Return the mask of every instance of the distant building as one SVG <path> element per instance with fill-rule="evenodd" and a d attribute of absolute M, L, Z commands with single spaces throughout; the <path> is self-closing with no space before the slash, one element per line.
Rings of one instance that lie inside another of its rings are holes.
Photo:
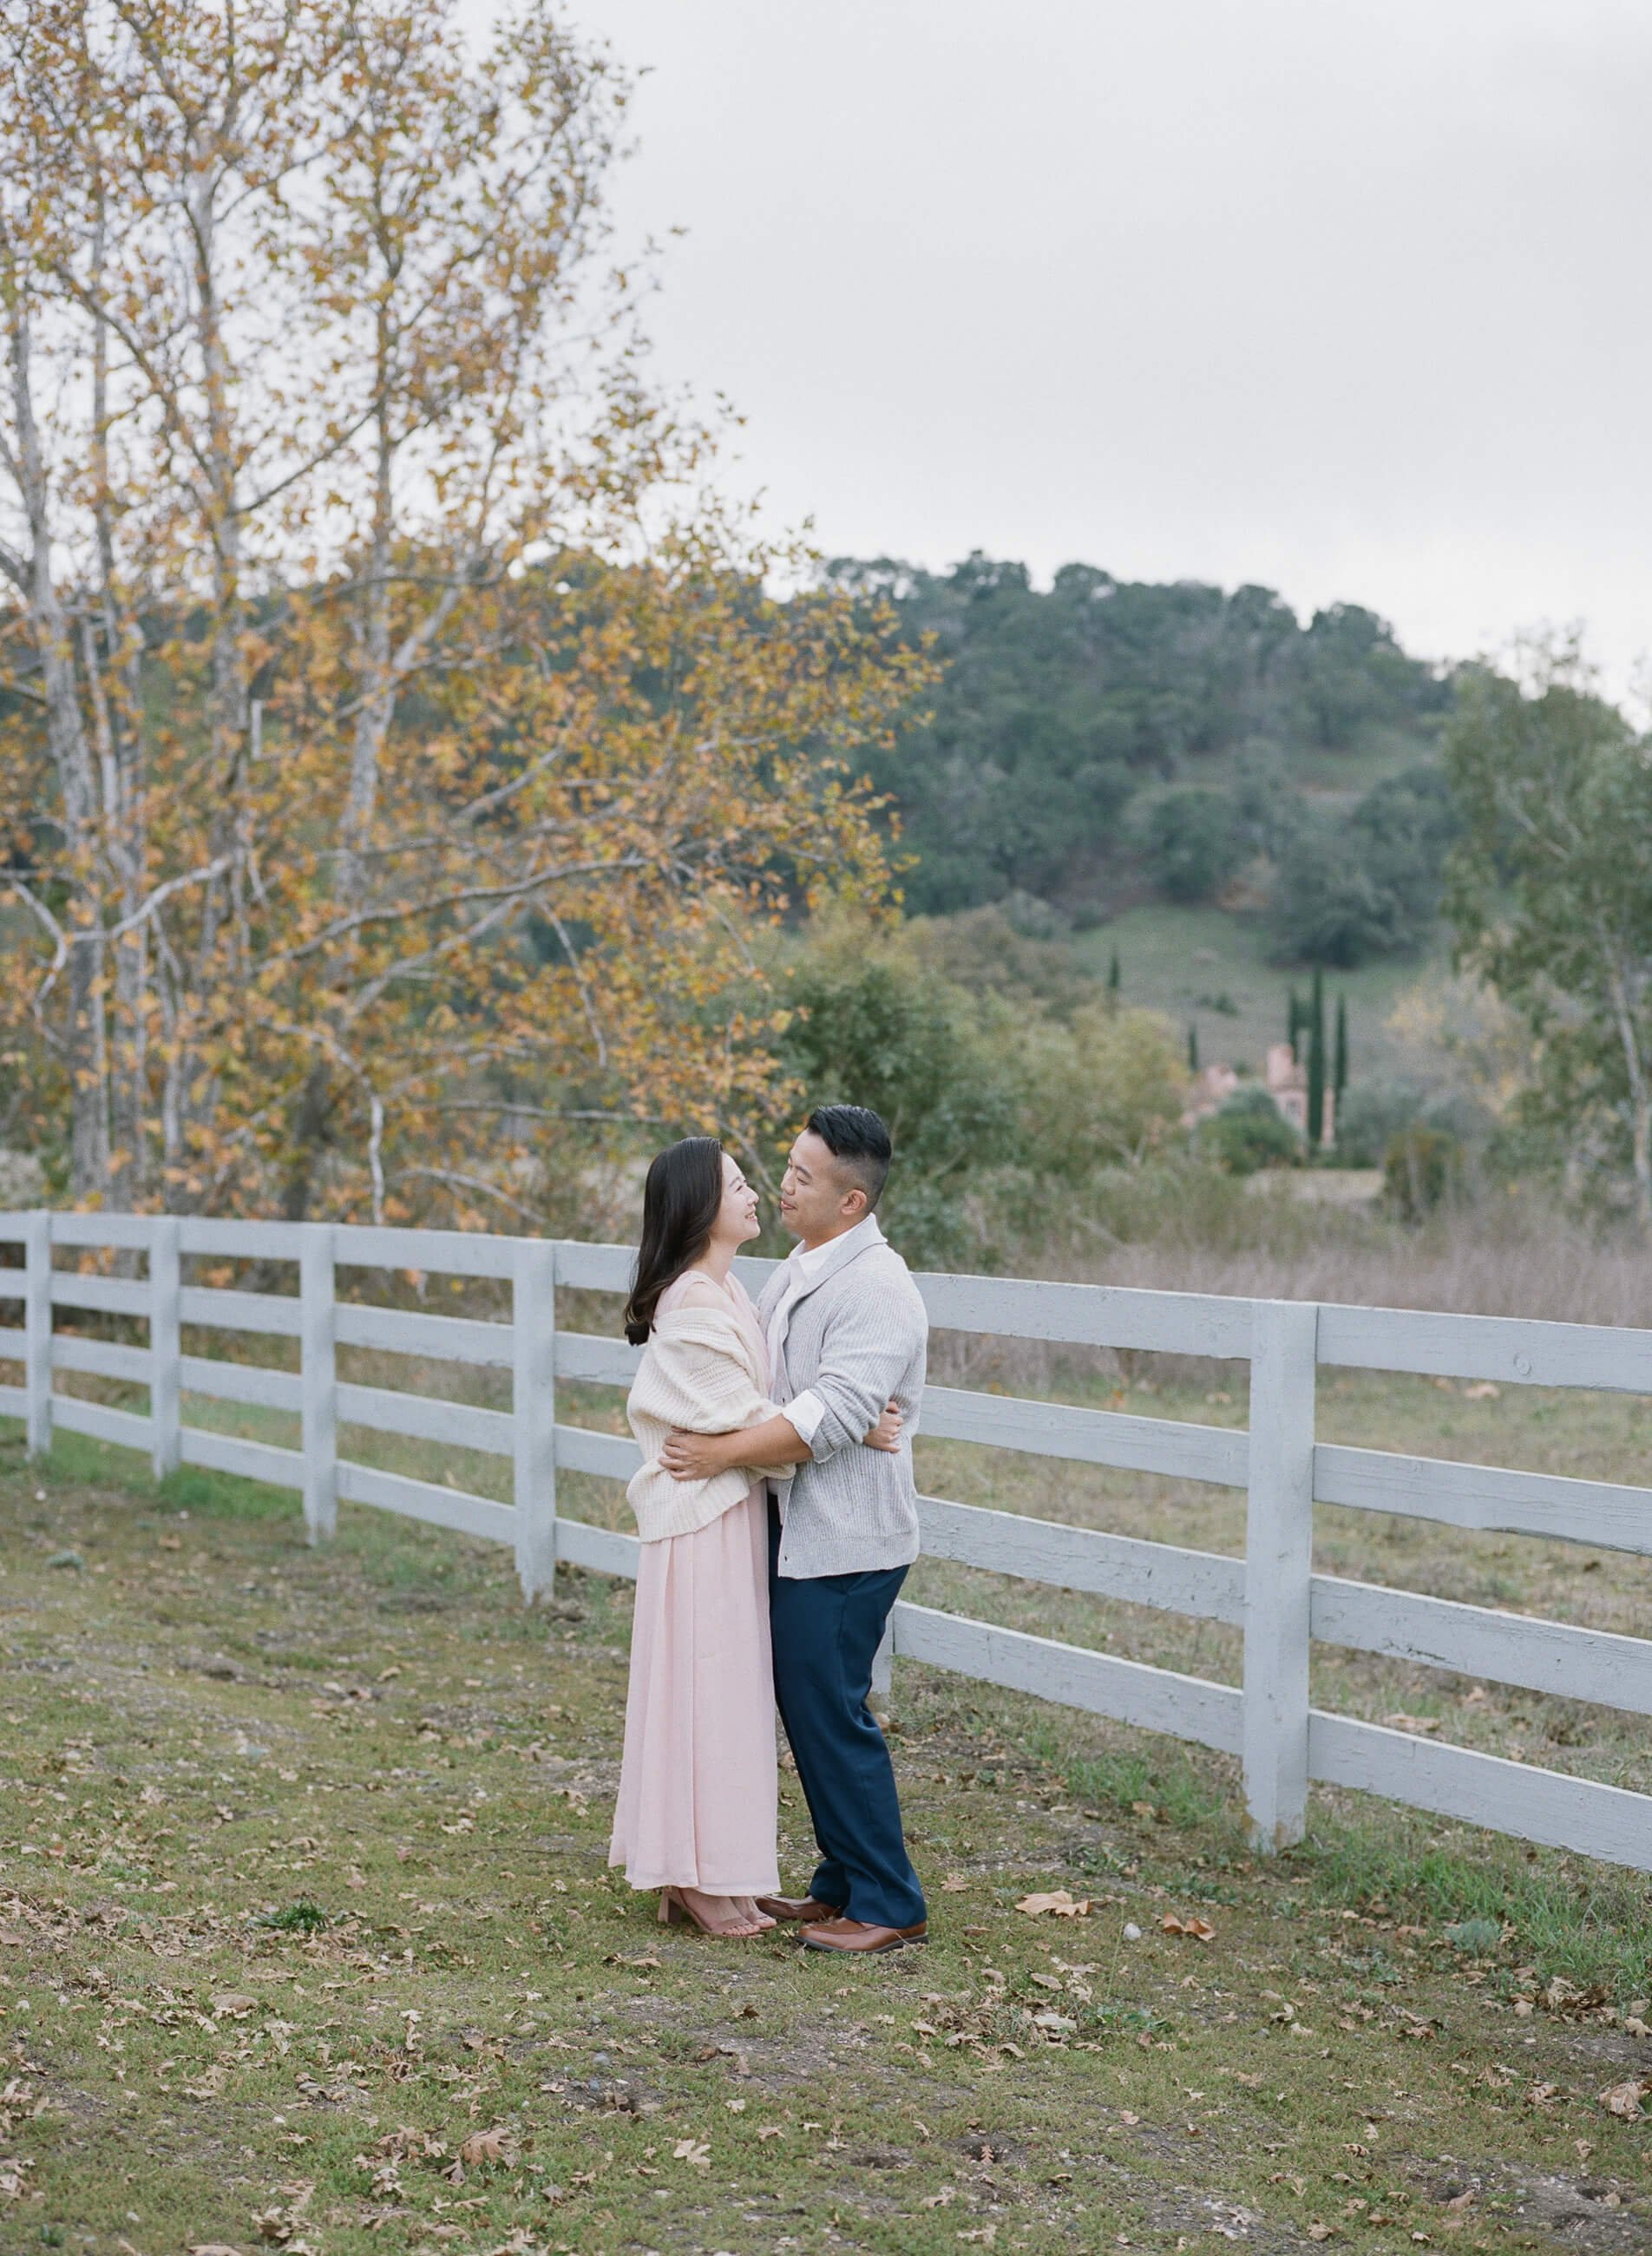
<path fill-rule="evenodd" d="M 1235 1068 L 1225 1061 L 1203 1066 L 1192 1077 L 1192 1094 L 1188 1106 L 1182 1116 L 1183 1125 L 1190 1125 L 1215 1112 L 1239 1084 L 1239 1077 Z"/>
<path fill-rule="evenodd" d="M 1307 1132 L 1308 1082 L 1306 1064 L 1296 1060 L 1288 1041 L 1270 1044 L 1265 1054 L 1262 1084 L 1282 1116 L 1305 1139 Z M 1240 1085 L 1240 1076 L 1231 1062 L 1215 1061 L 1204 1067 L 1193 1076 L 1192 1095 L 1182 1119 L 1189 1126 L 1217 1111 Z M 1328 1082 L 1324 1090 L 1322 1143 L 1328 1147 L 1334 1140 L 1334 1092 Z"/>

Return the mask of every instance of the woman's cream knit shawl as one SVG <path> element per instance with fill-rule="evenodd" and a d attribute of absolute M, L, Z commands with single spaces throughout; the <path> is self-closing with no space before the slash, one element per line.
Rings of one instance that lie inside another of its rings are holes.
<path fill-rule="evenodd" d="M 731 1312 L 690 1306 L 669 1312 L 656 1321 L 628 1397 L 626 1414 L 644 1455 L 644 1463 L 628 1484 L 627 1496 L 636 1515 L 639 1539 L 647 1543 L 695 1531 L 744 1499 L 756 1480 L 785 1476 L 790 1466 L 739 1466 L 705 1479 L 678 1481 L 661 1467 L 659 1454 L 674 1428 L 698 1433 L 718 1433 L 759 1425 L 780 1414 L 763 1392 L 750 1346 Z"/>

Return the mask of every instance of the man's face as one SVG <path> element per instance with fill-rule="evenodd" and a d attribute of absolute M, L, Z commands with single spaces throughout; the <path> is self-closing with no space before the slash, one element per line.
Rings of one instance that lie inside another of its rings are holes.
<path fill-rule="evenodd" d="M 806 1128 L 794 1142 L 781 1183 L 780 1206 L 783 1225 L 809 1245 L 825 1242 L 861 1219 L 866 1211 L 865 1192 L 840 1174 L 837 1162 L 821 1137 Z"/>

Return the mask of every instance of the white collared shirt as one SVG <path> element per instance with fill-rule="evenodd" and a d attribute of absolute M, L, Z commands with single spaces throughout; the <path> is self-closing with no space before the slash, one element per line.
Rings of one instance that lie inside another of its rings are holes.
<path fill-rule="evenodd" d="M 812 1287 L 841 1249 L 852 1246 L 857 1252 L 867 1244 L 885 1242 L 875 1214 L 870 1214 L 849 1230 L 810 1250 L 799 1244 L 788 1257 L 785 1272 L 785 1288 L 768 1317 L 766 1336 L 772 1373 L 779 1373 L 792 1309 L 798 1299 Z M 786 1416 L 805 1445 L 811 1443 L 825 1411 L 825 1403 L 811 1388 L 798 1394 L 783 1406 Z"/>

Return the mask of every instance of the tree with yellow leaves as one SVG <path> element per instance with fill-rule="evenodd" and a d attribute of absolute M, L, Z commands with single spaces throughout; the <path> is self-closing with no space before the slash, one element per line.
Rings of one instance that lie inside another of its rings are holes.
<path fill-rule="evenodd" d="M 0 434 L 0 814 L 8 843 L 4 1050 L 39 1137 L 60 1117 L 70 1195 L 118 1206 L 498 1223 L 542 1211 L 533 1185 L 570 1119 L 724 1129 L 749 1144 L 788 1095 L 771 1054 L 777 1007 L 746 943 L 790 903 L 877 896 L 886 878 L 857 758 L 887 735 L 927 673 L 885 617 L 811 582 L 704 495 L 710 436 L 647 391 L 628 276 L 611 270 L 604 187 L 624 131 L 628 86 L 605 52 L 576 39 L 549 0 L 524 0 L 477 57 L 434 0 L 24 0 L 0 31 L 0 308 L 7 365 Z"/>

